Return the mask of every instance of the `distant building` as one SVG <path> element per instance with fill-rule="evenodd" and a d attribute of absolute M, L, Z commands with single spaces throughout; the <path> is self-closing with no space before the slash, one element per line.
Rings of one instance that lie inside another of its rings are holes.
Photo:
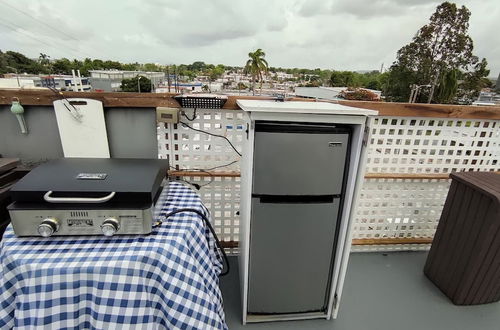
<path fill-rule="evenodd" d="M 34 75 L 26 75 L 4 74 L 4 78 L 0 78 L 0 88 L 35 88 L 35 81 L 39 81 L 41 77 Z"/>
<path fill-rule="evenodd" d="M 203 90 L 203 83 L 199 82 L 185 83 L 180 83 L 176 84 L 175 82 L 171 82 L 170 91 L 170 92 L 175 93 L 173 92 L 188 93 L 193 93 L 202 92 Z M 168 85 L 164 84 L 162 84 L 155 89 L 155 92 L 160 93 L 165 93 L 169 92 L 169 90 Z"/>
<path fill-rule="evenodd" d="M 43 87 L 56 89 L 60 90 L 71 91 L 91 91 L 92 87 L 89 82 L 89 78 L 85 77 L 74 77 L 71 75 L 50 75 L 46 76 L 40 76 L 39 80 L 35 81 L 35 87 Z"/>
<path fill-rule="evenodd" d="M 322 86 L 318 87 L 296 87 L 295 92 L 296 96 L 308 98 L 330 100 L 334 100 L 339 99 L 340 93 L 348 88 L 346 87 L 325 87 Z M 372 92 L 380 98 L 381 96 L 381 91 L 363 88 L 364 89 Z"/>
<path fill-rule="evenodd" d="M 127 79 L 134 78 L 137 76 L 144 76 L 151 80 L 152 90 L 154 90 L 166 81 L 166 74 L 162 72 L 131 71 L 109 70 L 90 70 L 90 82 L 94 90 L 103 91 L 113 92 L 117 91 L 121 91 L 121 83 L 123 79 Z"/>
<path fill-rule="evenodd" d="M 472 103 L 473 105 L 488 106 L 500 105 L 500 93 L 495 93 L 495 91 L 491 90 L 487 89 L 489 90 L 485 90 L 481 91 L 479 95 L 477 100 Z"/>
<path fill-rule="evenodd" d="M 276 72 L 276 78 L 281 80 L 292 79 L 294 78 L 294 76 L 293 74 L 289 74 L 285 72 L 283 72 L 279 71 L 281 72 Z"/>
<path fill-rule="evenodd" d="M 4 78 L 0 78 L 0 88 L 23 88 L 27 89 L 32 88 L 48 88 L 48 87 L 60 90 L 71 91 L 90 91 L 91 89 L 88 78 L 69 75 L 47 75 L 9 74 L 5 74 Z"/>

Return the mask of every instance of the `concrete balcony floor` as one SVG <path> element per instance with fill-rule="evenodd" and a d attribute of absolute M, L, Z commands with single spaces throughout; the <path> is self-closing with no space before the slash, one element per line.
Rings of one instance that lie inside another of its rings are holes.
<path fill-rule="evenodd" d="M 226 318 L 229 329 L 291 329 L 378 330 L 472 330 L 493 330 L 500 329 L 500 302 L 491 304 L 471 306 L 455 306 L 424 275 L 422 270 L 427 256 L 426 252 L 399 252 L 386 254 L 378 253 L 353 253 L 351 256 L 339 314 L 337 320 L 315 320 L 279 322 L 241 325 L 241 309 L 237 261 L 237 257 L 230 257 L 232 267 L 229 276 L 221 278 L 221 287 L 224 299 Z"/>

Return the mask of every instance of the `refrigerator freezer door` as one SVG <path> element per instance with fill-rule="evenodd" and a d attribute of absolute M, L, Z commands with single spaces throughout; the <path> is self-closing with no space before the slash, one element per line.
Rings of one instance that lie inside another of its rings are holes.
<path fill-rule="evenodd" d="M 274 195 L 324 195 L 341 194 L 349 137 L 349 133 L 337 133 L 306 131 L 274 132 L 257 130 L 255 136 L 253 194 Z"/>
<path fill-rule="evenodd" d="M 340 201 L 337 197 L 328 203 L 316 202 L 285 204 L 264 203 L 258 198 L 252 198 L 252 208 L 249 283 L 248 312 L 258 314 L 277 313 L 281 314 L 324 310 L 329 289 L 330 267 L 332 263 L 334 247 L 336 240 L 336 228 Z"/>

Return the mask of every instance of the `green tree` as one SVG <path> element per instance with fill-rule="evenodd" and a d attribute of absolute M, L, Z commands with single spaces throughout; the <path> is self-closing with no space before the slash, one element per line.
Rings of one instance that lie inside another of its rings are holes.
<path fill-rule="evenodd" d="M 418 101 L 429 101 L 436 100 L 437 95 L 434 91 L 441 78 L 454 70 L 468 71 L 478 62 L 478 58 L 473 55 L 473 42 L 468 34 L 470 11 L 464 6 L 459 8 L 455 3 L 443 2 L 430 17 L 430 21 L 419 30 L 411 42 L 397 51 L 397 58 L 391 67 L 389 83 L 387 90 L 388 97 L 392 100 L 399 101 L 406 101 L 410 93 L 410 85 L 433 85 L 428 93 L 422 93 Z"/>
<path fill-rule="evenodd" d="M 458 86 L 457 96 L 460 103 L 464 103 L 469 104 L 476 100 L 480 93 L 481 89 L 492 86 L 492 83 L 487 77 L 491 71 L 487 69 L 487 62 L 484 58 L 474 66 L 474 70 L 462 74 L 461 82 Z"/>
<path fill-rule="evenodd" d="M 71 74 L 71 71 L 73 68 L 72 62 L 69 59 L 65 58 L 61 58 L 63 59 L 58 59 L 53 62 L 52 65 L 52 70 L 54 73 L 61 74 Z"/>
<path fill-rule="evenodd" d="M 31 59 L 20 53 L 12 51 L 7 51 L 4 53 L 0 51 L 0 74 L 5 73 L 10 73 L 15 70 L 19 73 L 28 73 L 35 74 L 44 73 L 48 73 L 48 70 L 35 60 Z"/>
<path fill-rule="evenodd" d="M 225 68 L 224 65 L 220 64 L 213 68 L 214 69 L 209 70 L 209 77 L 211 81 L 214 81 L 221 77 L 224 73 L 225 72 Z"/>
<path fill-rule="evenodd" d="M 267 73 L 269 67 L 267 62 L 265 59 L 265 52 L 260 48 L 255 51 L 248 54 L 249 57 L 244 68 L 244 74 L 250 74 L 252 78 L 252 87 L 253 95 L 255 95 L 255 82 L 260 80 L 260 89 L 262 94 L 263 74 Z"/>
<path fill-rule="evenodd" d="M 143 65 L 143 70 L 145 71 L 156 72 L 160 72 L 161 70 L 161 68 L 157 65 L 153 63 L 147 63 Z"/>
<path fill-rule="evenodd" d="M 141 93 L 142 92 L 151 92 L 151 80 L 144 76 L 138 76 L 140 75 L 136 76 L 137 77 L 127 79 L 123 79 L 121 83 L 121 91 L 126 92 L 139 92 L 139 88 Z"/>
<path fill-rule="evenodd" d="M 333 71 L 330 77 L 330 85 L 333 87 L 351 87 L 355 86 L 355 73 L 350 71 Z"/>
<path fill-rule="evenodd" d="M 39 56 L 39 62 L 41 66 L 42 66 L 47 69 L 46 70 L 50 72 L 51 71 L 50 64 L 50 56 L 46 54 L 42 53 L 40 53 Z"/>

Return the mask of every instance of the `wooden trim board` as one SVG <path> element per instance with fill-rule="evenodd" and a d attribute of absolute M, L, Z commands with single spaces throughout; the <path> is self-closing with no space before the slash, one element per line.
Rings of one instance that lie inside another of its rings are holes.
<path fill-rule="evenodd" d="M 373 245 L 390 245 L 413 244 L 431 244 L 433 240 L 432 238 L 375 238 L 371 239 L 352 239 L 352 245 L 360 246 Z M 221 241 L 222 247 L 227 248 L 237 248 L 239 244 L 235 241 Z"/>
<path fill-rule="evenodd" d="M 179 104 L 173 97 L 176 93 L 140 93 L 118 92 L 63 92 L 59 95 L 47 89 L 0 89 L 0 105 L 10 105 L 14 97 L 19 98 L 21 104 L 29 106 L 52 106 L 53 101 L 59 99 L 63 96 L 67 98 L 88 98 L 102 101 L 105 108 L 113 107 L 134 108 L 151 108 L 159 106 L 180 108 Z M 452 118 L 475 119 L 483 119 L 500 120 L 500 106 L 474 106 L 458 105 L 426 104 L 356 101 L 341 100 L 337 101 L 322 101 L 378 111 L 380 116 L 415 117 Z M 235 102 L 239 99 L 248 99 L 271 100 L 275 98 L 262 96 L 228 96 L 228 100 L 222 109 L 235 110 L 241 109 Z M 319 102 L 313 99 L 293 97 L 286 100 L 309 102 Z"/>

